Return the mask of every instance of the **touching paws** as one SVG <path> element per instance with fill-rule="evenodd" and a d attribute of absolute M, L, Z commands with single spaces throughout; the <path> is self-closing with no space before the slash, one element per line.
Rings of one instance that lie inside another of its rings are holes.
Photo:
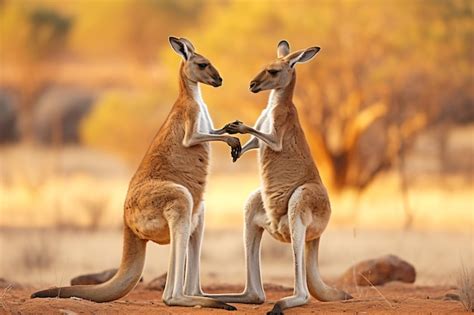
<path fill-rule="evenodd" d="M 234 134 L 238 133 L 243 134 L 247 133 L 247 126 L 244 125 L 241 121 L 237 120 L 233 122 L 228 124 L 224 126 L 225 131 L 229 134 Z"/>

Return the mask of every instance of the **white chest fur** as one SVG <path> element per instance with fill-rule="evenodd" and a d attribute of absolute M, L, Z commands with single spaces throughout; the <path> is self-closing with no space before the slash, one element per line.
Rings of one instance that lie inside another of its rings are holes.
<path fill-rule="evenodd" d="M 259 118 L 258 121 L 256 128 L 260 131 L 266 133 L 271 133 L 273 128 L 273 113 L 279 101 L 281 92 L 274 90 L 272 90 L 270 94 L 268 102 L 266 107 Z"/>
<path fill-rule="evenodd" d="M 201 133 L 209 133 L 213 128 L 213 124 L 208 111 L 207 107 L 202 98 L 201 91 L 199 85 L 195 84 L 197 85 L 191 87 L 192 91 L 193 98 L 195 101 L 199 106 L 199 111 L 200 109 L 199 115 L 198 122 L 198 131 Z"/>
<path fill-rule="evenodd" d="M 261 124 L 258 129 L 260 132 L 267 133 L 267 134 L 271 132 L 273 124 L 273 117 L 272 113 L 267 110 L 266 110 L 262 113 L 262 117 Z"/>

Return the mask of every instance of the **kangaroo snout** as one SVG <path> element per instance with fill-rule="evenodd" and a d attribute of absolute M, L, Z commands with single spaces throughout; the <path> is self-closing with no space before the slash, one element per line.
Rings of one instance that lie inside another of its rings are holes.
<path fill-rule="evenodd" d="M 214 77 L 212 84 L 214 87 L 218 87 L 222 85 L 223 79 L 219 76 L 215 78 Z"/>
<path fill-rule="evenodd" d="M 257 88 L 258 82 L 254 80 L 255 81 L 251 81 L 250 83 L 250 87 L 249 88 L 251 92 L 256 93 L 260 91 L 260 88 Z"/>

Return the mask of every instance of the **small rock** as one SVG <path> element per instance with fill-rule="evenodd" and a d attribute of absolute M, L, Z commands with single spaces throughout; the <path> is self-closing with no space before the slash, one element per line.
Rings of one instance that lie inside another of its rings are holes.
<path fill-rule="evenodd" d="M 443 300 L 449 300 L 460 301 L 460 296 L 458 294 L 454 293 L 446 293 L 444 297 L 443 296 Z"/>
<path fill-rule="evenodd" d="M 73 311 L 65 309 L 60 309 L 59 312 L 60 314 L 67 315 L 77 315 L 77 313 Z"/>
<path fill-rule="evenodd" d="M 348 269 L 341 277 L 338 282 L 347 285 L 351 285 L 355 284 L 359 286 L 381 285 L 393 281 L 399 281 L 409 283 L 414 283 L 416 278 L 416 272 L 414 266 L 394 255 L 387 255 L 379 258 L 362 261 Z"/>
<path fill-rule="evenodd" d="M 161 291 L 165 288 L 167 276 L 167 273 L 163 273 L 163 274 L 149 282 L 145 287 L 146 289 L 150 290 L 154 290 Z"/>

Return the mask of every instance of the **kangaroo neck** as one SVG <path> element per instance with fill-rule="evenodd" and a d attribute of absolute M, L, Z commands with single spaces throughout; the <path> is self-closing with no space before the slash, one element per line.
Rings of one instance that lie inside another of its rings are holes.
<path fill-rule="evenodd" d="M 184 71 L 184 63 L 181 63 L 179 74 L 179 97 L 186 99 L 191 99 L 200 106 L 206 106 L 202 98 L 201 90 L 199 84 L 199 83 L 190 80 L 185 76 Z"/>
<path fill-rule="evenodd" d="M 291 80 L 289 84 L 283 88 L 280 88 L 271 90 L 268 103 L 267 108 L 273 108 L 282 104 L 292 104 L 292 100 L 296 81 L 296 76 L 295 71 L 292 75 L 292 76 Z"/>

